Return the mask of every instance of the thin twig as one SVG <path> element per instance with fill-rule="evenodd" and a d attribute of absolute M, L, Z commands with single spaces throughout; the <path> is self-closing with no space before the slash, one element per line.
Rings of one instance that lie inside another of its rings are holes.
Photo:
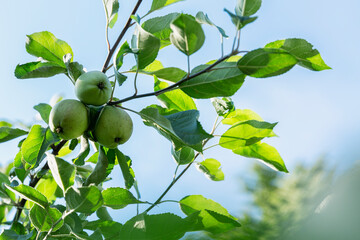
<path fill-rule="evenodd" d="M 129 17 L 127 22 L 116 41 L 110 50 L 108 54 L 102 69 L 102 72 L 105 73 L 111 58 L 113 55 L 117 47 L 121 41 L 127 31 L 131 26 L 132 19 L 131 16 L 135 15 L 143 0 L 138 0 L 130 16 Z"/>
<path fill-rule="evenodd" d="M 239 52 L 235 51 L 234 51 L 229 54 L 219 59 L 214 63 L 210 65 L 206 68 L 201 71 L 186 77 L 179 81 L 171 85 L 170 86 L 160 90 L 148 93 L 136 95 L 137 96 L 132 96 L 113 102 L 109 102 L 109 105 L 114 105 L 128 101 L 135 99 L 140 98 L 151 96 L 157 96 L 163 93 L 170 91 L 179 86 L 183 83 L 198 76 L 207 72 L 220 63 L 224 61 L 232 56 L 237 54 Z"/>

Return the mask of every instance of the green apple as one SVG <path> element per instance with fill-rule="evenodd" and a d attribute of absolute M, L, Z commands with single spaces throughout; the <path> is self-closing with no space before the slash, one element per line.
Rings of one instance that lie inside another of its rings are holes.
<path fill-rule="evenodd" d="M 84 104 L 77 100 L 70 99 L 66 99 L 59 102 L 53 107 L 50 113 L 49 118 L 49 126 L 51 130 L 59 135 L 63 139 L 68 140 L 76 138 L 82 135 L 87 129 L 89 125 L 88 114 L 87 108 Z"/>
<path fill-rule="evenodd" d="M 99 106 L 104 104 L 109 101 L 111 95 L 112 89 L 110 82 L 108 78 L 105 74 L 100 71 L 91 71 L 83 74 L 76 80 L 75 87 L 75 93 L 79 100 L 86 104 L 94 105 Z"/>
<path fill-rule="evenodd" d="M 102 145 L 108 148 L 116 148 L 120 144 L 125 143 L 131 136 L 133 129 L 133 124 L 132 120 L 128 114 L 122 109 L 112 106 L 105 106 L 100 114 L 94 129 L 93 133 L 96 140 Z"/>

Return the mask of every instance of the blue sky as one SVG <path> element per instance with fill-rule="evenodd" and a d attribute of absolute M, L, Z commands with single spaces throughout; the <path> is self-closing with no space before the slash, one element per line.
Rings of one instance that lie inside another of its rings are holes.
<path fill-rule="evenodd" d="M 334 69 L 328 71 L 314 72 L 297 66 L 285 75 L 266 79 L 247 78 L 242 88 L 234 95 L 233 100 L 238 108 L 252 109 L 269 122 L 279 122 L 274 131 L 280 136 L 266 141 L 278 149 L 291 172 L 297 162 L 311 163 L 324 154 L 331 164 L 345 168 L 359 157 L 360 114 L 359 109 L 360 100 L 358 74 L 360 49 L 358 43 L 360 35 L 358 26 L 360 5 L 359 1 L 353 0 L 344 1 L 341 5 L 338 1 L 312 0 L 295 1 L 273 0 L 264 2 L 257 15 L 259 19 L 245 28 L 242 33 L 241 50 L 255 49 L 275 40 L 293 37 L 304 38 L 314 45 L 320 52 L 326 63 Z M 46 79 L 17 80 L 13 74 L 16 64 L 35 60 L 25 52 L 25 36 L 34 32 L 48 30 L 61 39 L 69 43 L 73 50 L 75 60 L 80 62 L 89 70 L 100 70 L 107 54 L 105 40 L 105 20 L 101 1 L 76 0 L 52 1 L 40 0 L 3 1 L 0 11 L 0 52 L 2 56 L 0 60 L 0 119 L 30 123 L 35 121 L 33 106 L 41 102 L 48 102 L 54 94 L 60 94 L 67 98 L 75 98 L 72 84 L 64 75 Z M 150 128 L 144 126 L 138 116 L 131 114 L 135 125 L 133 137 L 128 143 L 119 148 L 132 158 L 143 198 L 151 202 L 160 194 L 171 180 L 176 163 L 171 159 L 169 142 Z M 242 158 L 225 149 L 215 148 L 205 153 L 205 158 L 212 157 L 218 159 L 222 164 L 226 180 L 222 182 L 211 182 L 193 167 L 180 181 L 169 194 L 167 199 L 177 199 L 190 194 L 200 194 L 219 202 L 233 213 L 245 210 L 246 206 L 241 204 L 245 198 L 239 191 L 241 179 L 250 176 L 249 169 L 254 160 Z M 233 26 L 223 8 L 233 9 L 236 0 L 188 0 L 154 13 L 151 17 L 177 11 L 194 14 L 200 10 L 206 12 L 213 21 L 224 28 L 230 37 L 234 34 Z M 220 51 L 218 35 L 214 29 L 204 25 L 207 39 L 202 49 L 191 57 L 192 67 L 219 57 Z M 175 66 L 186 69 L 186 57 L 173 47 L 167 47 L 158 57 L 166 67 Z M 124 24 L 134 1 L 120 1 L 120 9 L 119 20 L 110 34 L 110 38 L 113 43 Z M 215 114 L 209 101 L 201 100 L 196 102 L 201 111 L 200 119 L 205 129 L 210 130 Z M 4 164 L 10 161 L 17 152 L 16 143 L 13 141 L 0 145 L 1 158 L 0 163 Z M 154 97 L 127 102 L 125 106 L 139 111 L 151 103 L 158 103 Z M 153 83 L 151 78 L 142 76 L 139 80 L 140 91 L 145 92 L 151 91 Z M 120 98 L 132 94 L 132 84 L 130 80 L 123 88 L 116 91 L 116 96 Z M 122 185 L 120 172 L 116 169 L 108 186 Z M 178 208 L 172 203 L 156 208 L 154 212 L 168 210 L 178 212 Z M 140 17 L 146 13 L 150 5 L 150 0 L 144 2 L 139 12 Z M 128 216 L 134 213 L 134 208 L 118 212 Z M 125 66 L 131 66 L 134 62 L 129 58 Z M 231 40 L 227 40 L 226 49 L 230 48 Z M 131 39 L 131 29 L 125 39 Z"/>

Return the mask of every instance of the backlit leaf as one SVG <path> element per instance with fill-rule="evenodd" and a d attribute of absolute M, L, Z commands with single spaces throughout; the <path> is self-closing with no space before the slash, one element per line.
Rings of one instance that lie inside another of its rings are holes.
<path fill-rule="evenodd" d="M 37 61 L 39 62 L 30 62 L 25 64 L 19 65 L 16 66 L 15 71 L 15 77 L 19 79 L 38 78 L 45 78 L 53 76 L 58 74 L 65 73 L 67 72 L 66 68 L 63 66 L 58 65 L 57 63 L 47 62 L 43 62 Z"/>

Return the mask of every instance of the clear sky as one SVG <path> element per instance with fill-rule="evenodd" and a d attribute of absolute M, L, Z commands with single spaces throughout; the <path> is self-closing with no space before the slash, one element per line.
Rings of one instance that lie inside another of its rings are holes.
<path fill-rule="evenodd" d="M 255 49 L 275 40 L 293 37 L 304 38 L 314 45 L 320 52 L 326 63 L 334 69 L 328 71 L 314 72 L 297 66 L 285 75 L 266 79 L 247 78 L 242 88 L 234 95 L 233 99 L 237 107 L 252 109 L 269 122 L 279 122 L 274 131 L 280 136 L 267 141 L 277 148 L 291 171 L 299 161 L 311 163 L 324 154 L 332 164 L 344 168 L 357 159 L 360 152 L 360 141 L 358 136 L 360 132 L 360 84 L 358 74 L 360 49 L 359 44 L 360 2 L 356 0 L 349 0 L 341 2 L 333 0 L 309 0 L 297 1 L 275 0 L 270 1 L 264 0 L 261 10 L 256 14 L 259 18 L 256 22 L 249 25 L 242 31 L 241 50 Z M 35 0 L 21 0 L 17 1 L 4 1 L 0 9 L 0 54 L 0 119 L 30 123 L 35 121 L 33 106 L 41 102 L 47 103 L 54 94 L 60 94 L 67 98 L 75 98 L 73 87 L 70 81 L 64 76 L 42 79 L 17 80 L 13 73 L 17 64 L 35 60 L 25 52 L 25 36 L 34 32 L 47 30 L 66 42 L 72 47 L 75 60 L 80 62 L 89 70 L 100 70 L 107 54 L 104 35 L 105 21 L 101 0 L 69 0 L 57 1 Z M 134 135 L 128 143 L 119 148 L 132 158 L 143 199 L 153 201 L 164 189 L 171 180 L 176 165 L 170 156 L 170 143 L 153 129 L 144 126 L 138 116 L 131 114 L 135 124 Z M 226 180 L 222 182 L 211 182 L 194 168 L 190 170 L 168 195 L 167 199 L 178 199 L 189 194 L 200 194 L 219 202 L 233 213 L 245 210 L 245 206 L 241 204 L 244 197 L 239 191 L 241 179 L 249 177 L 250 166 L 255 160 L 245 159 L 224 149 L 216 148 L 205 153 L 205 157 L 217 158 L 222 164 Z M 233 26 L 223 8 L 233 9 L 236 0 L 187 0 L 150 15 L 151 17 L 177 11 L 194 14 L 200 10 L 206 12 L 213 21 L 225 29 L 228 35 L 232 36 L 234 32 Z M 214 29 L 204 26 L 207 38 L 202 49 L 191 57 L 192 67 L 219 57 L 220 51 L 218 35 Z M 187 58 L 173 47 L 167 47 L 158 57 L 166 67 L 175 66 L 185 69 Z M 119 20 L 109 35 L 113 43 L 122 28 L 135 1 L 120 0 L 120 9 Z M 209 101 L 200 100 L 197 104 L 201 111 L 200 119 L 205 129 L 210 130 L 215 114 Z M 16 143 L 13 141 L 0 145 L 0 163 L 4 164 L 10 161 L 17 152 Z M 151 103 L 158 103 L 154 97 L 127 102 L 125 106 L 139 111 Z M 140 91 L 145 92 L 151 91 L 153 82 L 151 78 L 142 76 L 139 80 Z M 131 80 L 121 89 L 116 91 L 116 96 L 120 97 L 132 94 Z M 122 185 L 120 172 L 117 168 L 112 175 L 114 180 L 108 186 Z M 118 210 L 119 215 L 118 220 L 122 222 L 134 212 L 133 208 L 127 210 Z M 171 203 L 157 208 L 154 212 L 168 210 L 178 212 L 178 207 Z M 149 8 L 151 1 L 145 0 L 139 12 L 140 16 L 144 15 Z M 231 43 L 230 39 L 226 45 L 229 50 Z M 130 40 L 132 31 L 125 38 Z M 126 66 L 132 66 L 132 59 Z"/>

